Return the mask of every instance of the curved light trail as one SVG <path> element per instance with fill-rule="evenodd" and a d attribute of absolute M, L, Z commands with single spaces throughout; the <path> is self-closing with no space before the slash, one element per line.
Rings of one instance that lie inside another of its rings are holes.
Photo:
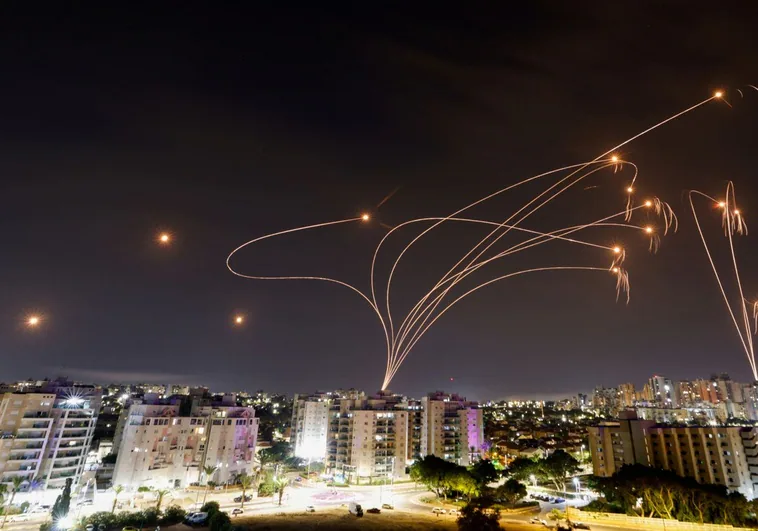
<path fill-rule="evenodd" d="M 713 96 L 669 117 L 620 143 L 592 160 L 544 172 L 507 186 L 472 203 L 444 217 L 426 217 L 408 220 L 390 229 L 375 248 L 370 270 L 370 289 L 368 293 L 344 281 L 322 276 L 267 276 L 243 274 L 232 267 L 232 258 L 241 250 L 255 243 L 282 235 L 352 223 L 365 223 L 371 220 L 367 215 L 289 229 L 255 238 L 234 249 L 227 258 L 227 268 L 238 277 L 259 280 L 318 280 L 341 285 L 353 291 L 366 301 L 378 317 L 386 341 L 386 369 L 381 389 L 388 387 L 402 364 L 425 333 L 450 309 L 464 298 L 491 284 L 528 273 L 554 271 L 589 271 L 611 273 L 616 279 L 616 300 L 623 294 L 629 303 L 629 274 L 622 266 L 627 251 L 619 244 L 605 244 L 575 237 L 577 233 L 599 228 L 633 229 L 648 238 L 650 251 L 655 252 L 660 244 L 660 236 L 678 228 L 677 218 L 668 204 L 652 197 L 635 206 L 633 200 L 636 190 L 638 171 L 634 164 L 621 158 L 615 151 L 638 138 L 714 100 L 724 100 L 720 91 Z M 448 222 L 474 224 L 492 227 L 491 231 L 474 245 L 420 297 L 396 327 L 393 317 L 390 292 L 399 262 L 417 242 L 442 224 Z M 610 169 L 615 174 L 623 174 L 624 165 L 632 166 L 633 173 L 624 185 L 624 210 L 591 222 L 547 231 L 541 231 L 520 226 L 525 220 L 560 197 L 577 184 L 599 172 Z M 492 263 L 500 267 L 504 258 L 553 241 L 559 241 L 601 252 L 610 265 L 552 265 L 505 272 L 467 289 L 450 302 L 445 299 L 473 273 Z M 464 212 L 500 195 L 528 183 L 551 178 L 556 180 L 500 222 L 460 215 Z M 420 222 L 433 222 L 430 226 L 416 234 L 394 259 L 384 286 L 379 291 L 376 279 L 377 259 L 384 244 L 396 231 Z M 633 214 L 641 208 L 661 219 L 660 227 L 632 222 Z M 488 252 L 510 232 L 516 235 L 523 235 L 524 239 L 487 257 Z M 743 344 L 752 354 L 752 338 L 745 340 L 740 332 Z M 758 324 L 758 302 L 754 308 L 754 318 Z M 741 317 L 749 323 L 746 307 Z M 755 372 L 755 360 L 750 356 L 751 366 Z M 384 289 L 384 302 L 378 304 Z M 736 327 L 738 321 L 731 313 Z"/>

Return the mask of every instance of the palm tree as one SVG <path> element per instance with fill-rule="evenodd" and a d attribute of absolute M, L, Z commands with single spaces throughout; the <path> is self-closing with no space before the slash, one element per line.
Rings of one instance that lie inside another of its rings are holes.
<path fill-rule="evenodd" d="M 273 480 L 275 492 L 278 492 L 278 505 L 282 506 L 282 499 L 285 487 L 288 486 L 288 480 L 284 477 L 280 477 Z"/>
<path fill-rule="evenodd" d="M 253 486 L 255 482 L 255 478 L 247 473 L 243 472 L 237 475 L 236 479 L 241 488 L 242 492 L 241 504 L 241 508 L 244 508 L 244 504 L 246 495 L 246 491 Z"/>
<path fill-rule="evenodd" d="M 206 502 L 207 495 L 210 487 L 210 481 L 212 477 L 219 468 L 216 466 L 205 466 L 202 470 L 206 477 L 206 488 L 203 501 L 203 506 Z"/>
<path fill-rule="evenodd" d="M 12 479 L 11 494 L 8 506 L 4 512 L 2 524 L 0 524 L 0 528 L 3 528 L 5 525 L 10 507 L 12 506 L 15 495 L 20 489 L 26 481 L 27 481 L 25 477 L 19 476 L 13 476 Z M 7 492 L 7 486 L 6 489 Z"/>
<path fill-rule="evenodd" d="M 167 493 L 168 495 L 171 491 L 168 489 L 159 489 L 155 491 L 157 497 L 157 501 L 156 510 L 160 512 L 161 505 L 164 498 Z"/>
<path fill-rule="evenodd" d="M 125 489 L 122 485 L 117 485 L 113 487 L 114 494 L 114 499 L 112 509 L 112 511 L 110 512 L 114 513 L 116 508 L 118 499 L 118 495 Z"/>

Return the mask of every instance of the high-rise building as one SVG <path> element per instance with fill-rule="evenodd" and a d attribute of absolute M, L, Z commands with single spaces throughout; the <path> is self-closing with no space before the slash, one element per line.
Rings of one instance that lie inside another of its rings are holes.
<path fill-rule="evenodd" d="M 13 477 L 38 478 L 45 488 L 61 488 L 69 478 L 76 486 L 81 478 L 87 454 L 91 445 L 101 401 L 102 390 L 96 387 L 76 385 L 62 380 L 42 382 L 42 386 L 29 386 L 27 392 L 0 394 L 0 472 L 3 483 L 10 483 Z"/>
<path fill-rule="evenodd" d="M 350 398 L 336 398 L 332 400 L 329 411 L 329 426 L 325 464 L 326 472 L 338 476 L 342 476 L 356 482 L 404 477 L 406 466 L 410 463 L 409 424 L 409 415 L 404 406 L 405 398 L 380 391 L 376 396 L 369 398 L 354 396 Z"/>
<path fill-rule="evenodd" d="M 648 381 L 650 388 L 653 402 L 660 407 L 674 408 L 678 407 L 678 400 L 676 394 L 676 389 L 672 380 L 663 376 L 655 375 Z"/>
<path fill-rule="evenodd" d="M 183 399 L 161 400 L 152 395 L 145 403 L 135 403 L 125 409 L 120 417 L 114 444 L 117 443 L 117 458 L 112 482 L 133 490 L 141 487 L 172 488 L 183 487 L 200 480 L 203 466 L 219 467 L 211 479 L 222 484 L 237 474 L 252 471 L 259 422 L 252 407 L 237 407 L 233 397 L 225 396 L 223 402 L 213 402 L 208 396 Z"/>
<path fill-rule="evenodd" d="M 609 477 L 625 464 L 637 464 L 670 470 L 684 477 L 691 477 L 701 483 L 722 485 L 731 490 L 740 492 L 749 499 L 756 498 L 758 479 L 753 480 L 750 472 L 751 468 L 758 466 L 758 452 L 755 447 L 758 440 L 758 429 L 735 426 L 720 427 L 709 426 L 678 427 L 657 425 L 652 421 L 639 420 L 632 417 L 589 428 L 588 432 L 595 476 Z"/>
<path fill-rule="evenodd" d="M 332 393 L 319 393 L 311 395 L 294 395 L 291 428 L 291 440 L 295 456 L 305 459 L 316 460 L 321 460 L 325 458 L 329 423 L 329 410 L 333 397 Z"/>
<path fill-rule="evenodd" d="M 618 410 L 618 391 L 614 388 L 596 387 L 593 392 L 592 407 L 607 414 L 615 414 Z"/>
<path fill-rule="evenodd" d="M 439 391 L 431 394 L 421 399 L 422 416 L 421 437 L 421 456 L 434 455 L 443 459 L 462 465 L 467 466 L 479 459 L 484 441 L 483 430 L 482 413 L 476 402 L 469 402 L 463 397 L 453 394 L 447 394 Z"/>
<path fill-rule="evenodd" d="M 617 391 L 617 401 L 618 407 L 623 408 L 630 408 L 635 406 L 637 401 L 637 397 L 634 385 L 631 383 L 626 383 L 618 386 Z"/>

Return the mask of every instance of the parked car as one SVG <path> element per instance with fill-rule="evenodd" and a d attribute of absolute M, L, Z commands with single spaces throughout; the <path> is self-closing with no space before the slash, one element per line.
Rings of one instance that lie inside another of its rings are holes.
<path fill-rule="evenodd" d="M 559 503 L 557 504 L 564 503 L 565 503 L 566 500 L 564 498 L 558 497 L 554 499 L 554 503 Z"/>
<path fill-rule="evenodd" d="M 138 531 L 138 529 L 136 527 L 132 526 L 126 526 L 122 528 L 122 531 Z"/>
<path fill-rule="evenodd" d="M 458 516 L 460 515 L 460 511 L 458 509 L 454 508 L 451 509 L 447 511 L 449 512 L 446 514 L 453 516 Z"/>
<path fill-rule="evenodd" d="M 238 503 L 242 502 L 243 498 L 241 495 L 239 496 L 234 498 L 233 501 L 237 503 Z M 248 502 L 252 500 L 252 495 L 245 495 L 244 500 L 246 502 Z"/>
<path fill-rule="evenodd" d="M 350 502 L 348 508 L 350 513 L 358 517 L 362 517 L 363 515 L 363 510 L 360 504 L 358 504 L 354 502 Z"/>
<path fill-rule="evenodd" d="M 315 507 L 312 505 L 307 505 L 305 509 L 306 512 L 315 512 Z"/>
<path fill-rule="evenodd" d="M 573 526 L 575 529 L 590 530 L 590 526 L 588 524 L 581 522 L 573 522 Z"/>
<path fill-rule="evenodd" d="M 195 513 L 190 513 L 186 518 L 184 523 L 188 525 L 202 525 L 207 521 L 208 517 L 208 512 L 197 512 Z"/>
<path fill-rule="evenodd" d="M 366 511 L 366 512 L 372 514 L 380 514 L 380 509 L 376 508 L 371 508 Z"/>
<path fill-rule="evenodd" d="M 85 528 L 86 531 L 94 531 L 94 525 L 92 524 L 87 524 Z"/>
<path fill-rule="evenodd" d="M 444 508 L 438 507 L 436 507 L 432 509 L 432 513 L 435 514 L 446 514 L 447 512 Z"/>
<path fill-rule="evenodd" d="M 232 516 L 236 516 L 244 513 L 244 510 L 240 508 L 234 508 L 232 512 Z"/>
<path fill-rule="evenodd" d="M 381 508 L 384 509 L 389 510 L 393 510 L 394 508 L 394 506 L 390 504 L 386 503 L 384 503 Z"/>
<path fill-rule="evenodd" d="M 530 517 L 529 523 L 534 524 L 540 524 L 542 523 L 540 519 L 536 517 L 532 517 L 531 519 Z"/>

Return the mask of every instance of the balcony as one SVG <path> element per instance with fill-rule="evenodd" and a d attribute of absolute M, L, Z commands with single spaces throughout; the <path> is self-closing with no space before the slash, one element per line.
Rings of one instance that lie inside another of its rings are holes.
<path fill-rule="evenodd" d="M 29 431 L 34 430 L 41 431 L 45 431 L 49 428 L 49 424 L 47 423 L 36 423 L 36 422 L 30 426 L 19 426 L 16 431 Z"/>
<path fill-rule="evenodd" d="M 58 470 L 64 470 L 75 469 L 79 467 L 79 463 L 75 463 L 73 464 L 53 464 L 52 469 L 57 471 Z"/>
<path fill-rule="evenodd" d="M 47 438 L 45 433 L 41 434 L 32 432 L 33 433 L 20 433 L 15 436 L 16 439 L 31 440 L 44 440 Z"/>
<path fill-rule="evenodd" d="M 33 418 L 36 419 L 40 418 L 51 419 L 50 415 L 45 412 L 28 412 L 23 415 L 24 420 L 25 419 Z"/>
<path fill-rule="evenodd" d="M 28 444 L 24 446 L 13 448 L 12 448 L 8 451 L 12 452 L 17 452 L 36 451 L 40 450 L 44 447 L 42 446 L 44 445 L 36 443 L 34 444 Z"/>

